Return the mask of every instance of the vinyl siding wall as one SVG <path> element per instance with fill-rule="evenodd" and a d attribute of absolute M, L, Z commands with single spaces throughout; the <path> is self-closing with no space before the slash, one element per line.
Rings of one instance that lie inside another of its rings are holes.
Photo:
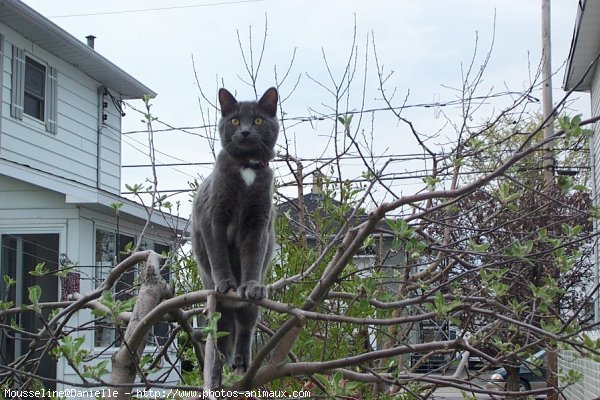
<path fill-rule="evenodd" d="M 584 358 L 576 352 L 570 351 L 561 351 L 559 358 L 559 373 L 565 373 L 570 369 L 583 373 L 583 379 L 579 382 L 568 387 L 564 390 L 563 395 L 566 400 L 593 399 L 597 399 L 600 393 L 600 363 L 594 361 L 588 358 Z M 593 182 L 593 195 L 595 204 L 600 206 L 600 123 L 596 122 L 593 127 L 594 131 L 590 144 Z M 595 69 L 591 92 L 591 116 L 595 116 L 600 115 L 600 67 L 597 65 Z M 596 245 L 596 278 L 598 280 L 600 255 L 600 246 Z M 595 319 L 600 322 L 600 307 L 599 300 L 597 297 L 595 307 Z M 594 340 L 600 337 L 600 331 L 596 331 L 588 333 Z M 595 229 L 599 229 L 598 223 L 595 221 Z"/>
<path fill-rule="evenodd" d="M 95 275 L 95 230 L 99 228 L 117 231 L 117 218 L 112 209 L 102 212 L 81 206 L 65 203 L 65 195 L 5 176 L 0 175 L 0 236 L 4 234 L 16 234 L 28 232 L 59 232 L 60 236 L 59 252 L 64 252 L 77 266 L 73 272 L 80 272 L 80 293 L 87 293 L 96 288 L 93 279 Z M 151 248 L 154 243 L 167 244 L 171 241 L 172 233 L 169 229 L 152 226 L 146 233 L 144 241 Z M 133 221 L 128 215 L 120 215 L 119 232 L 138 238 L 142 227 L 141 221 Z M 62 358 L 57 364 L 57 379 L 69 382 L 80 382 L 79 376 Z M 83 325 L 95 319 L 90 310 L 84 309 L 76 313 L 69 322 L 74 326 Z M 93 349 L 94 337 L 94 330 L 84 330 L 77 334 L 86 337 L 86 346 Z M 117 348 L 112 348 L 93 362 L 109 359 Z M 172 372 L 169 382 L 177 383 L 177 376 Z M 71 387 L 67 384 L 60 384 L 58 390 Z M 168 365 L 156 373 L 164 374 Z M 56 300 L 60 299 L 61 294 L 56 292 Z M 173 349 L 169 356 L 176 358 Z M 0 247 L 0 256 L 4 250 Z"/>
<path fill-rule="evenodd" d="M 594 125 L 594 133 L 591 144 L 591 149 L 593 156 L 593 163 L 592 170 L 594 181 L 594 185 L 595 191 L 594 195 L 596 203 L 598 204 L 598 191 L 600 191 L 600 123 L 597 121 Z M 600 69 L 597 65 L 595 69 L 591 93 L 591 117 L 600 115 Z"/>
<path fill-rule="evenodd" d="M 101 107 L 100 83 L 96 81 L 75 67 L 49 53 L 0 23 L 0 32 L 4 37 L 2 89 L 0 148 L 0 158 L 24 165 L 87 185 L 118 194 L 120 189 L 120 115 L 109 98 L 107 109 Z M 12 78 L 12 45 L 25 49 L 27 55 L 58 70 L 58 79 L 57 130 L 56 134 L 48 132 L 43 123 L 27 115 L 21 120 L 11 117 L 10 110 Z M 99 123 L 99 115 L 103 112 L 109 115 L 106 123 L 109 127 Z M 113 92 L 113 96 L 119 98 L 118 94 Z"/>

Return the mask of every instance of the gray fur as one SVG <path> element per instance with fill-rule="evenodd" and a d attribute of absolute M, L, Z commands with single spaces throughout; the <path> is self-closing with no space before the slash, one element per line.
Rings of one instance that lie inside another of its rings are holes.
<path fill-rule="evenodd" d="M 219 131 L 222 149 L 218 155 L 213 172 L 202 182 L 194 199 L 192 219 L 192 246 L 200 271 L 204 289 L 214 289 L 221 294 L 234 289 L 241 297 L 258 300 L 267 296 L 264 280 L 274 244 L 274 234 L 273 230 L 274 214 L 272 203 L 273 187 L 273 173 L 267 163 L 273 158 L 279 127 L 276 115 L 278 96 L 276 89 L 270 87 L 258 102 L 239 102 L 225 89 L 220 89 L 219 95 L 222 117 L 219 123 Z M 249 364 L 252 338 L 258 317 L 258 307 L 252 303 L 219 301 L 216 309 L 222 314 L 218 324 L 219 331 L 226 331 L 230 334 L 218 340 L 218 348 L 236 370 L 245 371 Z M 213 388 L 220 385 L 221 363 L 213 367 Z M 262 119 L 262 123 L 256 124 L 257 117 Z"/>

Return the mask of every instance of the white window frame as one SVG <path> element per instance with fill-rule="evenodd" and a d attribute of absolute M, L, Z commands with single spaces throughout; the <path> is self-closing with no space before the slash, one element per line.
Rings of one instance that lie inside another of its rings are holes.
<path fill-rule="evenodd" d="M 14 45 L 12 47 L 12 69 L 11 102 L 11 117 L 23 121 L 26 117 L 28 121 L 37 123 L 43 125 L 46 131 L 55 134 L 57 133 L 57 114 L 58 92 L 58 73 L 57 69 L 46 62 L 21 48 Z M 30 116 L 24 112 L 25 86 L 25 76 L 28 58 L 40 64 L 45 67 L 44 107 L 43 118 L 41 120 L 34 116 Z"/>

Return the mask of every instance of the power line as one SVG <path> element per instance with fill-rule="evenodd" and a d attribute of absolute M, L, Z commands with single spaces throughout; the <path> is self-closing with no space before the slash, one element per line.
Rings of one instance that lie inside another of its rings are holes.
<path fill-rule="evenodd" d="M 183 127 L 185 128 L 178 127 L 174 127 L 173 125 L 163 121 L 156 117 L 153 117 L 153 122 L 157 122 L 167 127 L 166 129 L 162 129 L 158 130 L 153 129 L 153 132 L 161 132 L 177 130 L 192 135 L 198 136 L 202 138 L 210 140 L 214 140 L 214 138 L 194 132 L 190 132 L 189 129 L 199 129 L 211 127 L 217 125 L 210 125 L 194 127 Z M 128 102 L 122 101 L 122 103 L 128 107 L 146 117 L 146 112 L 140 110 Z M 120 134 L 125 135 L 133 133 L 147 133 L 147 130 L 138 130 L 136 131 L 123 132 Z"/>
<path fill-rule="evenodd" d="M 224 2 L 206 3 L 180 6 L 162 7 L 153 8 L 137 9 L 128 10 L 112 11 L 89 13 L 75 14 L 61 15 L 51 16 L 47 18 L 59 18 L 82 17 L 92 16 L 107 15 L 121 14 L 132 13 L 145 12 L 162 11 L 178 9 L 183 9 L 203 7 L 208 7 L 239 4 L 246 3 L 253 3 L 266 1 L 268 0 L 234 0 L 236 1 Z"/>
<path fill-rule="evenodd" d="M 163 163 L 154 165 L 154 167 L 169 167 L 190 166 L 210 166 L 214 165 L 214 162 L 191 162 L 189 163 Z M 121 168 L 149 168 L 153 166 L 152 164 L 133 164 L 129 165 L 122 165 Z M 175 171 L 182 172 L 177 170 Z"/>
<path fill-rule="evenodd" d="M 376 158 L 380 160 L 386 160 L 391 159 L 396 162 L 405 161 L 414 161 L 412 160 L 422 161 L 426 157 L 430 157 L 429 155 L 425 155 L 418 153 L 410 153 L 408 154 L 398 154 L 377 156 Z M 296 158 L 299 162 L 320 162 L 327 163 L 338 159 L 346 161 L 349 160 L 362 160 L 363 157 L 356 155 L 345 155 L 338 157 L 301 158 Z M 158 167 L 195 166 L 210 166 L 214 165 L 214 162 L 184 162 L 182 163 L 165 163 L 154 166 Z M 122 165 L 122 168 L 148 168 L 152 167 L 152 164 L 132 164 L 128 165 Z M 284 158 L 277 158 L 270 161 L 276 163 L 281 163 L 288 161 Z M 440 152 L 437 156 L 443 157 L 446 155 Z"/>
<path fill-rule="evenodd" d="M 340 115 L 356 114 L 361 113 L 372 113 L 384 111 L 398 111 L 409 108 L 415 108 L 419 107 L 426 108 L 444 107 L 461 104 L 464 100 L 462 98 L 444 102 L 407 104 L 397 107 L 385 107 L 354 111 L 348 111 L 344 113 L 289 117 L 282 118 L 281 121 L 298 121 L 298 123 L 310 122 L 322 120 L 330 120 Z M 178 131 L 205 138 L 209 140 L 214 140 L 216 138 L 189 131 L 191 129 L 200 129 L 215 128 L 217 125 L 211 124 L 199 126 L 176 127 L 157 118 L 152 120 L 167 127 L 166 129 L 153 129 L 153 132 Z M 413 160 L 426 161 L 435 157 L 445 158 L 452 155 L 444 152 L 433 155 L 419 154 L 391 155 L 379 156 L 378 159 L 393 159 L 394 162 L 409 161 Z M 196 163 L 188 162 L 157 150 L 157 152 L 180 162 L 181 163 L 162 163 L 155 165 L 167 167 L 190 177 L 192 176 L 175 168 L 177 166 L 209 166 L 214 164 L 212 162 L 200 162 Z M 517 95 L 525 98 L 531 102 L 539 102 L 539 100 L 526 92 L 518 92 L 506 91 L 490 95 L 482 96 L 474 96 L 469 100 L 483 100 L 500 97 Z M 302 162 L 323 162 L 332 161 L 337 158 L 312 158 L 301 159 Z M 123 168 L 148 168 L 152 166 L 151 164 L 122 165 Z M 342 160 L 357 159 L 363 158 L 355 155 L 346 155 L 339 158 Z M 122 102 L 133 110 L 143 115 L 146 114 L 127 102 Z M 147 133 L 147 129 L 138 131 L 131 131 L 121 133 L 124 135 L 135 133 Z M 128 138 L 145 147 L 149 147 L 134 138 L 130 137 Z M 286 160 L 281 159 L 272 161 L 276 162 L 281 162 Z"/>
<path fill-rule="evenodd" d="M 377 180 L 393 182 L 395 181 L 420 180 L 430 176 L 430 171 L 425 169 L 400 172 L 391 172 L 383 175 Z M 184 189 L 166 189 L 156 191 L 159 193 L 163 193 L 175 194 L 191 192 L 197 190 L 193 188 L 186 188 Z M 461 176 L 478 175 L 484 173 L 490 173 L 494 170 L 469 170 L 461 172 Z M 565 171 L 576 170 L 580 171 L 591 170 L 590 166 L 564 166 L 559 169 Z M 354 183 L 365 183 L 370 182 L 370 178 L 357 177 L 357 178 L 345 180 L 345 182 Z M 543 170 L 543 166 L 535 167 L 519 168 L 517 172 L 539 171 Z M 279 188 L 288 187 L 293 187 L 297 186 L 297 182 L 294 180 L 287 182 L 283 182 L 277 185 Z M 446 172 L 440 172 L 437 176 L 441 178 L 447 178 L 453 176 L 453 170 Z M 305 188 L 313 184 L 307 182 L 302 184 Z M 331 179 L 331 183 L 339 184 L 339 180 Z M 123 195 L 135 194 L 133 192 L 122 192 Z"/>
<path fill-rule="evenodd" d="M 489 95 L 481 96 L 476 96 L 466 99 L 459 99 L 441 102 L 423 103 L 407 104 L 395 107 L 381 107 L 362 110 L 356 110 L 337 113 L 303 116 L 282 117 L 279 121 L 295 121 L 298 123 L 303 123 L 330 120 L 343 115 L 366 114 L 385 111 L 400 111 L 413 108 L 437 108 L 460 105 L 466 100 L 473 101 L 509 96 L 523 96 L 529 101 L 535 103 L 539 103 L 539 99 L 525 92 L 506 91 Z M 180 127 L 176 127 L 162 121 L 158 120 L 156 121 L 168 127 L 165 129 L 158 129 L 154 132 L 159 132 L 180 131 L 210 139 L 212 139 L 201 134 L 188 131 L 195 129 L 217 128 L 217 124 L 209 124 L 194 126 Z M 144 130 L 134 130 L 121 133 L 124 135 L 148 132 Z M 128 103 L 124 102 L 128 106 L 134 110 L 143 114 L 145 114 Z"/>

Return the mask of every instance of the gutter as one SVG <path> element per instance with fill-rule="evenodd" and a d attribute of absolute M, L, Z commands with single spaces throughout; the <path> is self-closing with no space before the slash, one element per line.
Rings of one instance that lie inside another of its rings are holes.
<path fill-rule="evenodd" d="M 571 89 L 568 84 L 572 73 L 572 66 L 575 50 L 577 46 L 577 42 L 579 37 L 579 33 L 587 0 L 579 0 L 578 5 L 578 9 L 574 29 L 570 49 L 568 58 L 568 62 L 566 70 L 563 81 L 563 88 L 566 92 Z"/>

